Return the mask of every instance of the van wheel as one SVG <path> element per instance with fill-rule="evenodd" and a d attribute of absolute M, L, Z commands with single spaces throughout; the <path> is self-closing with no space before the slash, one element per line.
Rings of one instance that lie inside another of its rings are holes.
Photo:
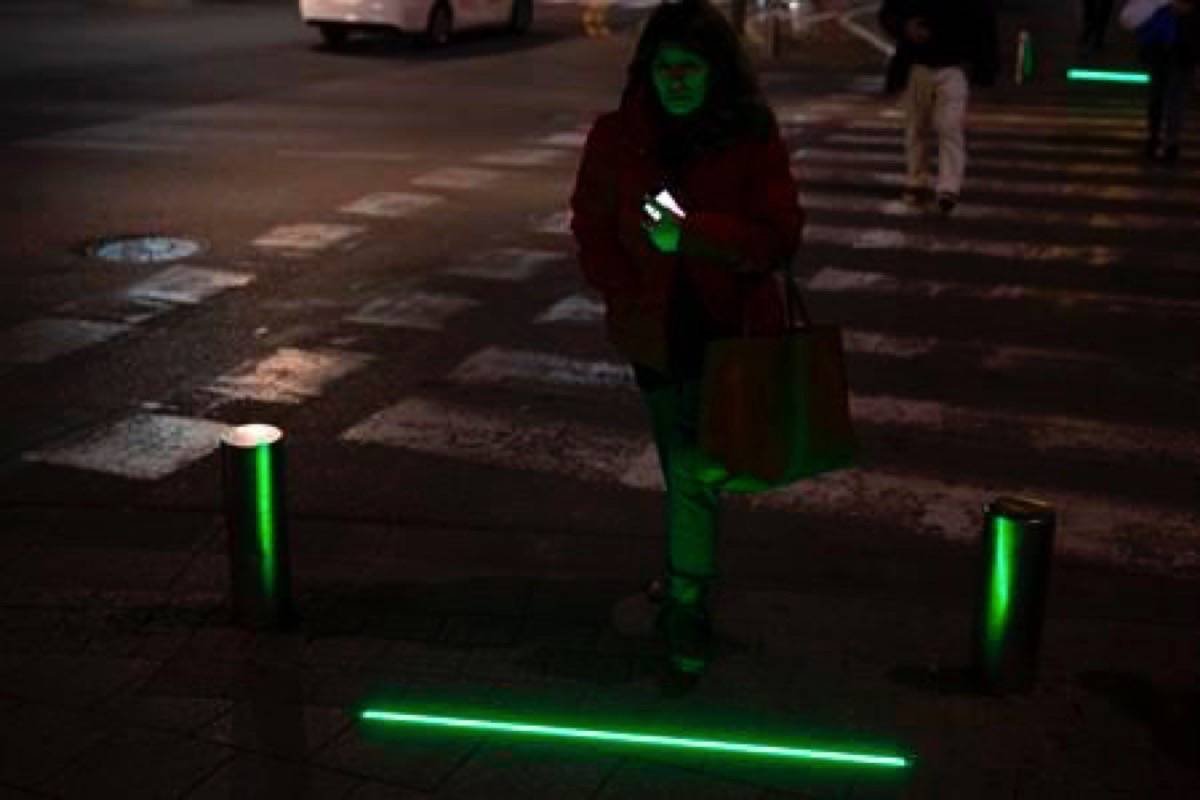
<path fill-rule="evenodd" d="M 441 46 L 447 44 L 451 37 L 453 29 L 453 14 L 447 2 L 438 2 L 432 8 L 428 19 L 424 38 L 426 44 L 433 46 Z"/>
<path fill-rule="evenodd" d="M 325 46 L 331 49 L 338 49 L 344 45 L 348 36 L 348 31 L 346 27 L 341 25 L 326 23 L 319 25 L 319 31 Z"/>
<path fill-rule="evenodd" d="M 531 26 L 533 19 L 533 4 L 532 0 L 513 0 L 512 9 L 510 19 L 509 28 L 513 33 L 522 34 L 528 31 Z"/>

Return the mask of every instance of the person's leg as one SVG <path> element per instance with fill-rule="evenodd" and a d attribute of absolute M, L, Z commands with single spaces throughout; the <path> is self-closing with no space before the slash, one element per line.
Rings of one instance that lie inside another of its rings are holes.
<path fill-rule="evenodd" d="M 1167 71 L 1163 93 L 1162 131 L 1163 159 L 1168 162 L 1177 160 L 1179 149 L 1179 139 L 1183 124 L 1193 78 L 1193 69 L 1175 65 Z"/>
<path fill-rule="evenodd" d="M 942 210 L 947 212 L 953 209 L 960 193 L 965 173 L 967 159 L 964 125 L 969 92 L 967 78 L 962 68 L 948 68 L 938 71 L 934 124 L 938 135 L 939 149 L 939 171 L 936 190 Z"/>
<path fill-rule="evenodd" d="M 1112 16 L 1113 0 L 1092 0 L 1095 6 L 1092 42 L 1093 46 L 1098 49 L 1104 49 L 1108 25 Z"/>
<path fill-rule="evenodd" d="M 906 160 L 907 169 L 905 191 L 907 200 L 919 201 L 929 188 L 930 179 L 929 175 L 927 143 L 934 96 L 933 75 L 930 69 L 922 65 L 912 65 L 903 101 L 906 127 L 905 134 Z"/>
<path fill-rule="evenodd" d="M 1147 117 L 1147 138 L 1145 146 L 1145 153 L 1148 158 L 1156 158 L 1160 147 L 1168 73 L 1168 69 L 1164 59 L 1154 59 L 1149 62 L 1150 83 L 1148 90 Z"/>

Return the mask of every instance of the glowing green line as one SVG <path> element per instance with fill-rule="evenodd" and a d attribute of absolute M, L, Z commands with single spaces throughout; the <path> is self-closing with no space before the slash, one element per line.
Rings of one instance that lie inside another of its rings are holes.
<path fill-rule="evenodd" d="M 994 519 L 995 539 L 990 585 L 987 632 L 987 637 L 990 654 L 995 657 L 998 653 L 1009 619 L 1012 588 L 1012 567 L 1014 522 L 1001 516 Z"/>
<path fill-rule="evenodd" d="M 363 720 L 405 723 L 492 732 L 526 734 L 538 736 L 605 741 L 628 744 L 638 744 L 796 759 L 824 761 L 905 769 L 911 762 L 904 757 L 843 752 L 828 750 L 790 747 L 605 730 L 498 721 L 381 710 L 365 710 L 361 715 Z"/>
<path fill-rule="evenodd" d="M 269 444 L 258 444 L 255 449 L 255 483 L 257 524 L 262 576 L 265 593 L 273 598 L 275 589 L 275 512 L 273 503 L 272 458 Z"/>
<path fill-rule="evenodd" d="M 1150 80 L 1148 74 L 1140 72 L 1127 72 L 1079 69 L 1072 68 L 1067 71 L 1068 80 L 1122 83 L 1147 84 Z"/>

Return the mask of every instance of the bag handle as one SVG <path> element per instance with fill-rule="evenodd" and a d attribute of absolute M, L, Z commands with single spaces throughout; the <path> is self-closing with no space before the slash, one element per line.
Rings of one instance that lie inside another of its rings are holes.
<path fill-rule="evenodd" d="M 792 270 L 793 258 L 781 259 L 780 264 L 765 274 L 769 279 L 776 272 L 783 273 L 786 316 L 786 330 L 789 332 L 811 328 L 812 323 L 802 296 L 793 279 Z M 742 318 L 742 336 L 751 337 L 751 320 L 743 307 Z M 797 317 L 802 324 L 797 326 Z"/>

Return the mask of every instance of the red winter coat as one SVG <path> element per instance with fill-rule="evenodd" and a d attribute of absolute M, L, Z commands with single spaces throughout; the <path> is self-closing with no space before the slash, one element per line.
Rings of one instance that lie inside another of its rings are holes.
<path fill-rule="evenodd" d="M 690 162 L 669 188 L 686 212 L 678 254 L 662 254 L 652 247 L 642 226 L 644 197 L 665 187 L 665 170 L 655 157 L 659 150 L 646 103 L 653 102 L 645 92 L 631 94 L 618 111 L 600 116 L 589 134 L 571 201 L 572 228 L 579 247 L 579 259 L 585 280 L 604 295 L 609 339 L 632 362 L 664 371 L 668 361 L 667 313 L 677 270 L 690 280 L 718 334 L 735 335 L 744 331 L 743 313 L 758 334 L 783 328 L 784 314 L 776 282 L 767 273 L 790 260 L 798 246 L 803 220 L 786 148 L 774 123 L 762 138 L 744 138 Z"/>

